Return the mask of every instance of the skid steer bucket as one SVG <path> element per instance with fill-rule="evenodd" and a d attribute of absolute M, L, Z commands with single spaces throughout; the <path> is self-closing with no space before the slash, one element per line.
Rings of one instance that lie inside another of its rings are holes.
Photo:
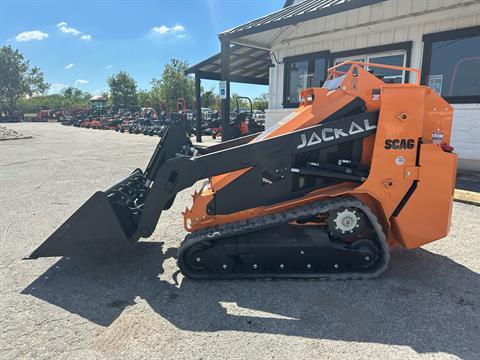
<path fill-rule="evenodd" d="M 83 255 L 103 255 L 121 252 L 131 246 L 131 245 L 115 213 L 109 200 L 104 192 L 97 192 L 62 225 L 41 245 L 27 258 L 35 259 L 41 257 Z"/>
<path fill-rule="evenodd" d="M 89 256 L 99 256 L 115 254 L 132 248 L 141 236 L 137 230 L 138 226 L 143 214 L 143 207 L 148 197 L 150 189 L 158 171 L 166 161 L 177 156 L 179 149 L 191 144 L 186 136 L 185 125 L 181 120 L 169 125 L 164 135 L 160 141 L 144 172 L 138 168 L 122 181 L 103 192 L 97 192 L 69 218 L 43 243 L 26 259 L 35 259 L 41 257 L 82 255 Z M 167 203 L 170 196 L 157 201 Z"/>

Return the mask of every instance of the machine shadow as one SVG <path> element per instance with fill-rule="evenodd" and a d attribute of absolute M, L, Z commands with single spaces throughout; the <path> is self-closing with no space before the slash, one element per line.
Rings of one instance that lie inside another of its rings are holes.
<path fill-rule="evenodd" d="M 137 296 L 146 300 L 153 310 L 179 328 L 184 330 L 213 332 L 223 330 L 278 334 L 303 337 L 409 346 L 420 353 L 445 352 L 464 359 L 471 358 L 480 351 L 478 339 L 480 275 L 446 257 L 421 249 L 411 251 L 395 250 L 390 268 L 379 280 L 363 281 L 194 281 L 184 278 L 180 285 L 175 285 L 171 275 L 162 280 L 164 262 L 175 257 L 176 249 L 172 248 L 162 251 L 162 243 L 141 243 L 138 253 L 128 259 L 113 259 L 102 262 L 63 258 L 22 291 L 103 326 L 109 326 L 127 306 L 133 305 Z"/>

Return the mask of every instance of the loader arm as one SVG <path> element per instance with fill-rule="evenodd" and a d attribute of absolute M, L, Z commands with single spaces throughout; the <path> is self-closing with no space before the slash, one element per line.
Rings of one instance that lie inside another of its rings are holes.
<path fill-rule="evenodd" d="M 371 112 L 344 118 L 331 122 L 327 125 L 322 124 L 276 137 L 229 148 L 197 157 L 184 157 L 174 158 L 166 161 L 157 174 L 144 205 L 144 212 L 139 224 L 135 238 L 148 237 L 153 233 L 162 211 L 170 198 L 182 190 L 191 186 L 199 180 L 226 173 L 256 166 L 267 168 L 272 164 L 276 165 L 273 170 L 278 176 L 278 181 L 285 181 L 292 171 L 291 160 L 293 155 L 319 149 L 365 137 L 375 132 L 379 112 Z M 348 134 L 348 129 L 352 128 L 352 123 L 358 124 L 360 130 L 352 134 Z M 335 137 L 335 129 L 342 129 L 347 136 L 341 136 Z M 339 179 L 345 180 L 342 173 L 337 174 Z M 322 141 L 322 133 L 324 138 L 328 141 Z"/>

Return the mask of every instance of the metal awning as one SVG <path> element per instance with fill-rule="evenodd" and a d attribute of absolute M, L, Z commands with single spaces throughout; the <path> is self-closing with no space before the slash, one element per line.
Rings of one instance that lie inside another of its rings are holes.
<path fill-rule="evenodd" d="M 231 40 L 249 35 L 292 25 L 296 25 L 302 22 L 315 19 L 326 16 L 351 10 L 385 1 L 386 0 L 306 0 L 289 6 L 267 15 L 236 27 L 219 34 L 220 37 L 229 37 Z"/>
<path fill-rule="evenodd" d="M 380 3 L 387 0 L 306 0 L 291 5 L 270 14 L 223 32 L 219 34 L 220 39 L 224 38 L 228 39 L 230 43 L 243 45 L 266 49 L 270 49 L 276 44 L 287 39 L 292 34 L 294 34 L 299 24 L 314 22 L 319 18 L 325 17 L 363 7 Z"/>
<path fill-rule="evenodd" d="M 234 82 L 265 85 L 269 85 L 269 67 L 271 63 L 270 58 L 269 51 L 267 50 L 238 45 L 233 45 L 230 49 L 230 71 L 229 80 Z M 201 79 L 217 80 L 221 80 L 221 71 L 222 67 L 221 60 L 221 52 L 195 65 L 186 70 L 186 74 L 197 74 Z"/>

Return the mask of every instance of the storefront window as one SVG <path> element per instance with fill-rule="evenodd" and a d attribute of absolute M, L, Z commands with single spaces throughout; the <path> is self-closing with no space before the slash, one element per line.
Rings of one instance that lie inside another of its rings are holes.
<path fill-rule="evenodd" d="M 362 62 L 366 62 L 366 58 L 364 57 L 358 57 L 360 58 L 354 57 L 350 57 L 352 58 L 339 59 L 335 59 L 335 65 L 339 64 L 345 61 L 346 60 L 357 61 Z M 340 74 L 345 73 L 350 69 L 350 65 L 343 65 L 335 69 L 340 73 Z"/>
<path fill-rule="evenodd" d="M 384 68 L 372 67 L 371 70 L 375 75 L 382 76 L 385 82 L 394 83 L 403 83 L 405 76 L 404 71 Z M 394 55 L 371 56 L 368 62 L 373 63 L 385 65 L 401 66 L 405 66 L 405 54 L 398 54 Z"/>
<path fill-rule="evenodd" d="M 346 60 L 350 60 L 388 65 L 399 66 L 405 66 L 406 58 L 406 52 L 404 51 L 398 52 L 393 53 L 375 54 L 369 55 L 365 55 L 358 57 L 335 59 L 335 64 L 338 64 Z M 383 78 L 385 82 L 392 83 L 405 83 L 405 72 L 400 70 L 396 70 L 383 68 L 373 67 L 367 67 L 367 69 L 372 71 L 374 74 Z M 344 65 L 336 69 L 339 71 L 344 72 L 348 71 L 350 67 L 349 65 Z"/>
<path fill-rule="evenodd" d="M 447 32 L 442 40 L 442 33 L 432 35 L 429 42 L 429 36 L 425 37 L 426 64 L 424 64 L 425 73 L 424 82 L 444 97 L 451 102 L 468 102 L 473 101 L 477 102 L 480 98 L 480 73 L 478 70 L 480 66 L 480 33 L 476 36 L 468 32 L 459 31 L 457 32 Z"/>
<path fill-rule="evenodd" d="M 314 73 L 312 85 L 308 85 L 310 86 L 315 87 L 320 87 L 322 86 L 325 79 L 326 65 L 326 60 L 323 58 L 315 60 Z"/>
<path fill-rule="evenodd" d="M 332 64 L 338 64 L 346 60 L 350 60 L 362 62 L 367 62 L 404 67 L 408 65 L 408 57 L 411 46 L 411 42 L 405 42 L 388 45 L 358 49 L 350 50 L 334 53 L 325 51 L 286 58 L 284 58 L 284 72 L 283 105 L 286 108 L 298 106 L 300 101 L 299 96 L 299 92 L 304 89 L 310 87 L 321 87 L 326 79 L 327 73 L 327 68 Z M 376 76 L 383 77 L 384 81 L 390 83 L 406 83 L 406 71 L 371 67 L 370 69 Z M 348 64 L 336 69 L 340 72 L 346 72 L 349 68 Z"/>
<path fill-rule="evenodd" d="M 323 57 L 317 57 L 310 55 L 308 55 L 297 60 L 293 59 L 286 59 L 285 61 L 286 71 L 285 82 L 284 106 L 289 107 L 297 106 L 300 101 L 299 96 L 299 92 L 304 89 L 310 87 L 321 87 L 325 79 L 326 67 L 326 59 Z"/>
<path fill-rule="evenodd" d="M 307 87 L 308 69 L 308 61 L 299 61 L 290 63 L 288 68 L 289 76 L 288 78 L 289 82 L 289 90 L 287 100 L 290 103 L 299 103 L 299 92 L 303 89 Z"/>

